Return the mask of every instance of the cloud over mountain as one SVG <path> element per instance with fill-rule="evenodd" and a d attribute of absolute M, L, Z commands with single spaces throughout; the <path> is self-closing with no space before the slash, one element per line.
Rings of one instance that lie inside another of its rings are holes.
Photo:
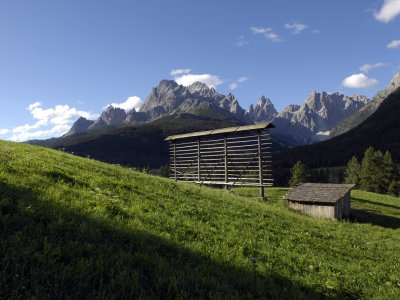
<path fill-rule="evenodd" d="M 112 106 L 115 108 L 120 108 L 126 110 L 124 111 L 129 111 L 133 109 L 138 110 L 142 104 L 143 103 L 139 96 L 130 96 L 125 102 L 119 103 L 112 103 L 106 106 Z"/>
<path fill-rule="evenodd" d="M 350 88 L 368 88 L 373 86 L 377 84 L 379 82 L 375 79 L 367 77 L 365 74 L 359 73 L 361 74 L 355 74 L 347 77 L 342 81 L 342 85 L 345 87 Z"/>
<path fill-rule="evenodd" d="M 196 82 L 201 82 L 205 84 L 209 87 L 213 87 L 214 88 L 220 85 L 224 82 L 218 75 L 206 74 L 190 74 L 191 70 L 189 69 L 173 69 L 175 70 L 171 70 L 170 74 L 175 77 L 174 78 L 175 82 L 179 84 L 187 87 Z"/>

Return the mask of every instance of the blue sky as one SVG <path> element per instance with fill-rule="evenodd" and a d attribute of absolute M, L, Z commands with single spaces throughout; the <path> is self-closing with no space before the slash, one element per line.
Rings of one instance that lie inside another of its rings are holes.
<path fill-rule="evenodd" d="M 0 104 L 0 138 L 18 141 L 35 138 L 46 138 L 63 134 L 79 116 L 96 117 L 109 103 L 121 104 L 128 109 L 140 104 L 161 79 L 175 79 L 184 85 L 199 78 L 223 93 L 233 93 L 245 109 L 262 95 L 270 98 L 279 110 L 292 103 L 301 104 L 312 91 L 342 92 L 347 95 L 363 94 L 371 97 L 388 83 L 395 73 L 400 71 L 400 0 L 355 0 L 349 1 L 301 0 L 241 0 L 208 0 L 84 1 L 2 0 L 0 4 Z"/>

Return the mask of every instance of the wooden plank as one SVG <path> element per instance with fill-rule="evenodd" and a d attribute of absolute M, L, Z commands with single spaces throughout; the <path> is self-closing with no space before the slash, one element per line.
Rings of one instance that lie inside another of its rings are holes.
<path fill-rule="evenodd" d="M 259 124 L 244 126 L 239 126 L 219 129 L 206 131 L 196 132 L 191 133 L 187 134 L 183 134 L 170 136 L 165 139 L 166 141 L 184 139 L 194 137 L 208 136 L 221 134 L 228 133 L 233 133 L 249 131 L 257 130 L 261 129 L 274 128 L 274 125 L 271 123 L 257 123 Z"/>
<path fill-rule="evenodd" d="M 215 181 L 204 181 L 203 184 L 221 185 L 228 185 L 228 186 L 233 184 L 233 182 L 229 182 Z M 235 185 L 241 186 L 258 187 L 261 185 L 257 183 L 256 184 L 241 182 L 237 181 Z M 271 183 L 267 184 L 263 183 L 262 186 L 267 187 L 269 187 L 273 185 Z M 195 183 L 199 183 L 201 182 L 197 182 Z"/>

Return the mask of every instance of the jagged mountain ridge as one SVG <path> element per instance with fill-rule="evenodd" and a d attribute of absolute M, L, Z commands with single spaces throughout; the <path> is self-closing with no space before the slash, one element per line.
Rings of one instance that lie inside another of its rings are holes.
<path fill-rule="evenodd" d="M 342 134 L 346 132 L 360 124 L 373 114 L 376 111 L 383 101 L 385 99 L 397 89 L 400 85 L 400 73 L 397 73 L 392 79 L 390 83 L 381 91 L 376 94 L 369 103 L 353 114 L 341 121 L 330 133 L 330 137 L 334 137 Z"/>
<path fill-rule="evenodd" d="M 266 96 L 261 96 L 255 106 L 253 106 L 253 104 L 250 105 L 249 110 L 247 114 L 248 119 L 253 122 L 269 122 L 273 120 L 273 119 L 278 113 L 270 99 L 265 97 Z"/>
<path fill-rule="evenodd" d="M 218 110 L 222 109 L 229 112 L 235 117 L 242 120 L 245 114 L 244 109 L 240 107 L 239 103 L 235 96 L 230 93 L 226 96 L 219 93 L 213 88 L 209 88 L 206 84 L 200 82 L 196 82 L 187 87 L 178 84 L 172 80 L 162 80 L 152 91 L 139 111 L 148 115 L 148 121 L 152 121 L 165 116 L 180 113 L 186 113 L 202 105 L 209 106 L 211 109 Z"/>
<path fill-rule="evenodd" d="M 87 126 L 84 120 L 89 121 L 81 117 L 64 136 L 104 129 L 109 127 L 113 128 L 126 125 L 144 123 L 154 121 L 163 117 L 180 113 L 188 113 L 192 112 L 196 114 L 208 112 L 214 114 L 218 114 L 222 117 L 227 118 L 234 118 L 246 124 L 246 113 L 234 95 L 230 93 L 226 96 L 217 92 L 214 88 L 210 88 L 205 84 L 200 82 L 196 82 L 187 87 L 178 84 L 172 80 L 163 80 L 155 87 L 154 87 L 142 106 L 138 112 L 134 109 L 126 113 L 123 109 L 108 106 L 98 119 Z"/>
<path fill-rule="evenodd" d="M 278 113 L 271 100 L 263 96 L 259 98 L 258 102 L 246 111 L 241 107 L 237 98 L 232 94 L 224 95 L 219 93 L 214 89 L 201 82 L 196 82 L 186 87 L 178 84 L 172 80 L 162 80 L 152 90 L 139 111 L 133 110 L 126 112 L 122 109 L 109 106 L 98 119 L 89 124 L 80 118 L 65 136 L 109 128 L 113 128 L 131 124 L 137 124 L 151 122 L 161 118 L 179 113 L 210 114 L 217 114 L 224 118 L 234 118 L 244 124 L 248 124 L 260 122 L 274 122 L 277 127 L 276 134 L 284 141 L 295 145 L 312 143 L 327 138 L 327 133 L 342 120 L 367 103 L 368 99 L 364 96 L 355 96 L 349 97 L 338 93 L 330 94 L 313 92 L 302 105 L 290 105 Z"/>
<path fill-rule="evenodd" d="M 327 139 L 330 131 L 335 126 L 343 119 L 354 113 L 365 105 L 369 100 L 366 96 L 354 95 L 350 97 L 339 93 L 329 94 L 325 92 L 320 93 L 313 91 L 301 106 L 297 105 L 290 105 L 277 114 L 272 121 L 276 127 L 275 134 L 285 140 L 292 139 L 292 143 L 299 145 L 312 143 Z"/>
<path fill-rule="evenodd" d="M 309 168 L 320 168 L 345 166 L 350 159 L 354 156 L 361 159 L 365 150 L 371 146 L 383 152 L 390 151 L 395 162 L 400 162 L 400 136 L 398 133 L 400 130 L 400 118 L 398 117 L 400 113 L 400 86 L 395 91 L 387 96 L 373 114 L 360 124 L 352 129 L 341 135 L 320 143 L 292 148 L 274 156 L 275 169 L 290 168 L 298 161 L 302 161 Z"/>

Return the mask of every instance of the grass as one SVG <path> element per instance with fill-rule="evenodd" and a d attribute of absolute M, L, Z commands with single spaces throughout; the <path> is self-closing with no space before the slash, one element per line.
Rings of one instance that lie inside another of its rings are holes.
<path fill-rule="evenodd" d="M 359 191 L 353 191 L 354 222 L 340 222 L 317 220 L 286 210 L 281 199 L 287 190 L 276 188 L 267 190 L 268 202 L 262 203 L 257 200 L 258 191 L 253 189 L 237 189 L 231 192 L 181 183 L 157 177 L 43 148 L 0 141 L 0 299 L 85 298 L 110 299 L 141 298 L 171 299 L 182 298 L 249 298 L 335 298 L 394 299 L 400 297 L 400 199 Z"/>

